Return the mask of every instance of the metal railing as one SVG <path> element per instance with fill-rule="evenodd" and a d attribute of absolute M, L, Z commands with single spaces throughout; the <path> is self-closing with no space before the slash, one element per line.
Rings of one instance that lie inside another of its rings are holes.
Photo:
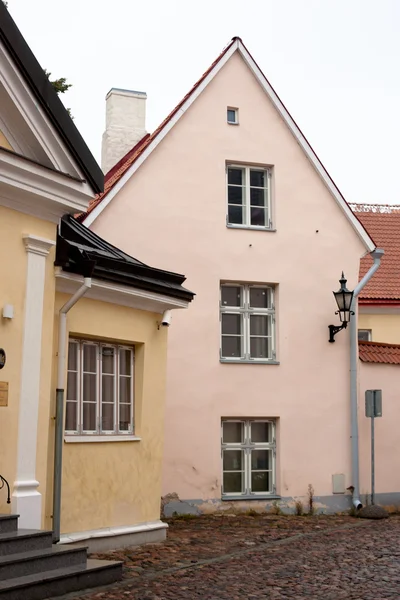
<path fill-rule="evenodd" d="M 0 490 L 2 490 L 6 485 L 7 491 L 7 504 L 9 504 L 11 503 L 10 494 L 10 487 L 8 482 L 1 474 L 0 476 Z"/>

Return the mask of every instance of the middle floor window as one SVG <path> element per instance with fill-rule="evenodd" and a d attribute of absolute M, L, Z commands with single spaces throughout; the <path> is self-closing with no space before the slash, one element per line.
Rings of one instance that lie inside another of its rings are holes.
<path fill-rule="evenodd" d="M 270 285 L 225 283 L 221 284 L 220 299 L 221 343 L 220 356 L 221 360 L 268 362 L 276 360 L 275 343 L 275 320 L 274 287 Z"/>
<path fill-rule="evenodd" d="M 230 164 L 227 167 L 227 190 L 228 202 L 227 225 L 232 226 L 263 229 L 272 229 L 271 213 L 270 188 L 271 172 L 269 168 L 245 166 Z"/>

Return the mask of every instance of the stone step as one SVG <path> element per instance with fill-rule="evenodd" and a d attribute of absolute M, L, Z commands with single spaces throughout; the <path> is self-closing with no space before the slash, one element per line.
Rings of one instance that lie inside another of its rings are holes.
<path fill-rule="evenodd" d="M 10 515 L 0 514 L 0 534 L 3 533 L 7 533 L 15 531 L 17 531 L 18 527 L 18 521 L 19 515 Z"/>
<path fill-rule="evenodd" d="M 50 549 L 52 546 L 52 531 L 46 531 L 26 529 L 20 529 L 17 531 L 0 534 L 0 556 L 15 554 L 22 552 L 26 552 L 44 549 Z"/>
<path fill-rule="evenodd" d="M 0 556 L 0 581 L 13 578 L 20 577 L 51 570 L 74 566 L 85 566 L 87 561 L 87 547 L 74 545 L 62 546 L 53 545 L 52 547 L 43 549 Z"/>
<path fill-rule="evenodd" d="M 9 579 L 0 582 L 0 600 L 43 600 L 76 591 L 111 584 L 122 578 L 122 563 L 115 561 L 106 561 L 89 559 L 86 566 L 74 566 L 43 572 L 28 576 Z"/>

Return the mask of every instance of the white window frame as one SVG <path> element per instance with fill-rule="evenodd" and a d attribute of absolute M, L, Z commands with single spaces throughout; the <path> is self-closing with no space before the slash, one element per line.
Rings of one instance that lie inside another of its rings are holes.
<path fill-rule="evenodd" d="M 238 125 L 239 123 L 238 108 L 237 108 L 229 106 L 227 108 L 227 123 L 230 125 Z M 228 117 L 228 111 L 233 111 L 235 115 L 235 119 L 234 121 L 230 121 Z"/>
<path fill-rule="evenodd" d="M 272 176 L 272 168 L 267 166 L 248 165 L 237 163 L 229 163 L 226 164 L 226 224 L 228 228 L 263 230 L 273 230 L 273 228 L 271 194 Z M 255 225 L 251 225 L 250 182 L 250 174 L 251 170 L 264 171 L 266 174 L 267 187 L 266 200 L 264 207 L 266 211 L 265 226 Z M 244 187 L 244 222 L 240 224 L 229 222 L 229 199 L 228 186 L 233 184 L 228 184 L 228 170 L 231 168 L 242 169 L 244 172 L 244 185 L 239 187 Z"/>
<path fill-rule="evenodd" d="M 77 411 L 76 429 L 72 430 L 66 428 L 67 425 L 65 417 L 65 436 L 97 436 L 108 437 L 123 436 L 134 436 L 134 414 L 135 404 L 134 400 L 135 374 L 134 347 L 130 346 L 83 339 L 70 338 L 69 343 L 78 344 L 77 370 L 67 368 L 67 372 L 77 372 Z M 83 348 L 87 345 L 96 346 L 96 418 L 95 420 L 96 426 L 94 430 L 83 430 Z M 114 351 L 114 374 L 109 376 L 114 376 L 114 383 L 113 387 L 114 395 L 113 407 L 114 421 L 114 430 L 105 430 L 102 426 L 102 410 L 103 406 L 102 397 L 102 349 L 111 347 Z M 130 400 L 131 414 L 131 421 L 127 430 L 120 429 L 119 417 L 120 399 L 120 377 L 129 377 L 120 373 L 120 350 L 126 350 L 130 352 L 131 385 L 130 394 Z M 66 392 L 66 404 L 70 401 Z"/>
<path fill-rule="evenodd" d="M 364 341 L 372 341 L 372 330 L 370 329 L 358 329 L 358 339 L 360 342 L 359 333 L 362 332 L 366 332 L 368 337 L 368 339 L 366 340 L 361 340 Z"/>
<path fill-rule="evenodd" d="M 223 418 L 221 421 L 221 499 L 242 499 L 275 497 L 277 495 L 276 486 L 276 423 L 275 419 L 267 418 L 253 418 L 249 419 L 235 418 Z M 272 485 L 270 491 L 254 492 L 251 489 L 251 476 L 252 472 L 251 465 L 251 454 L 253 450 L 258 450 L 265 449 L 271 451 L 272 461 L 272 471 L 271 469 Z M 224 492 L 224 470 L 223 465 L 224 451 L 241 450 L 244 454 L 244 486 L 242 492 Z M 227 443 L 223 441 L 223 426 L 225 422 L 234 422 L 243 424 L 244 436 L 242 443 Z M 270 424 L 272 428 L 272 441 L 259 443 L 251 442 L 251 424 L 261 422 Z"/>
<path fill-rule="evenodd" d="M 275 286 L 268 284 L 246 284 L 235 282 L 228 282 L 230 283 L 221 282 L 220 287 L 220 362 L 256 363 L 266 364 L 271 363 L 276 363 L 276 320 L 275 297 Z M 250 315 L 255 315 L 270 316 L 271 336 L 271 341 L 270 356 L 267 358 L 255 358 L 250 355 Z M 223 335 L 222 326 L 222 314 L 237 314 L 241 315 L 242 331 L 242 356 L 238 357 L 225 357 L 222 353 L 222 341 Z M 250 307 L 250 289 L 267 289 L 271 295 L 271 308 Z M 222 304 L 222 289 L 227 287 L 241 288 L 241 306 L 226 306 Z"/>

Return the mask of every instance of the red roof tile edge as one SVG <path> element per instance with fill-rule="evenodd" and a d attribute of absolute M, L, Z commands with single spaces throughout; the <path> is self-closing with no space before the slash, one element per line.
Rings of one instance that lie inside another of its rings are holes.
<path fill-rule="evenodd" d="M 359 357 L 362 362 L 371 363 L 400 365 L 400 344 L 392 344 L 375 342 L 359 341 Z"/>

